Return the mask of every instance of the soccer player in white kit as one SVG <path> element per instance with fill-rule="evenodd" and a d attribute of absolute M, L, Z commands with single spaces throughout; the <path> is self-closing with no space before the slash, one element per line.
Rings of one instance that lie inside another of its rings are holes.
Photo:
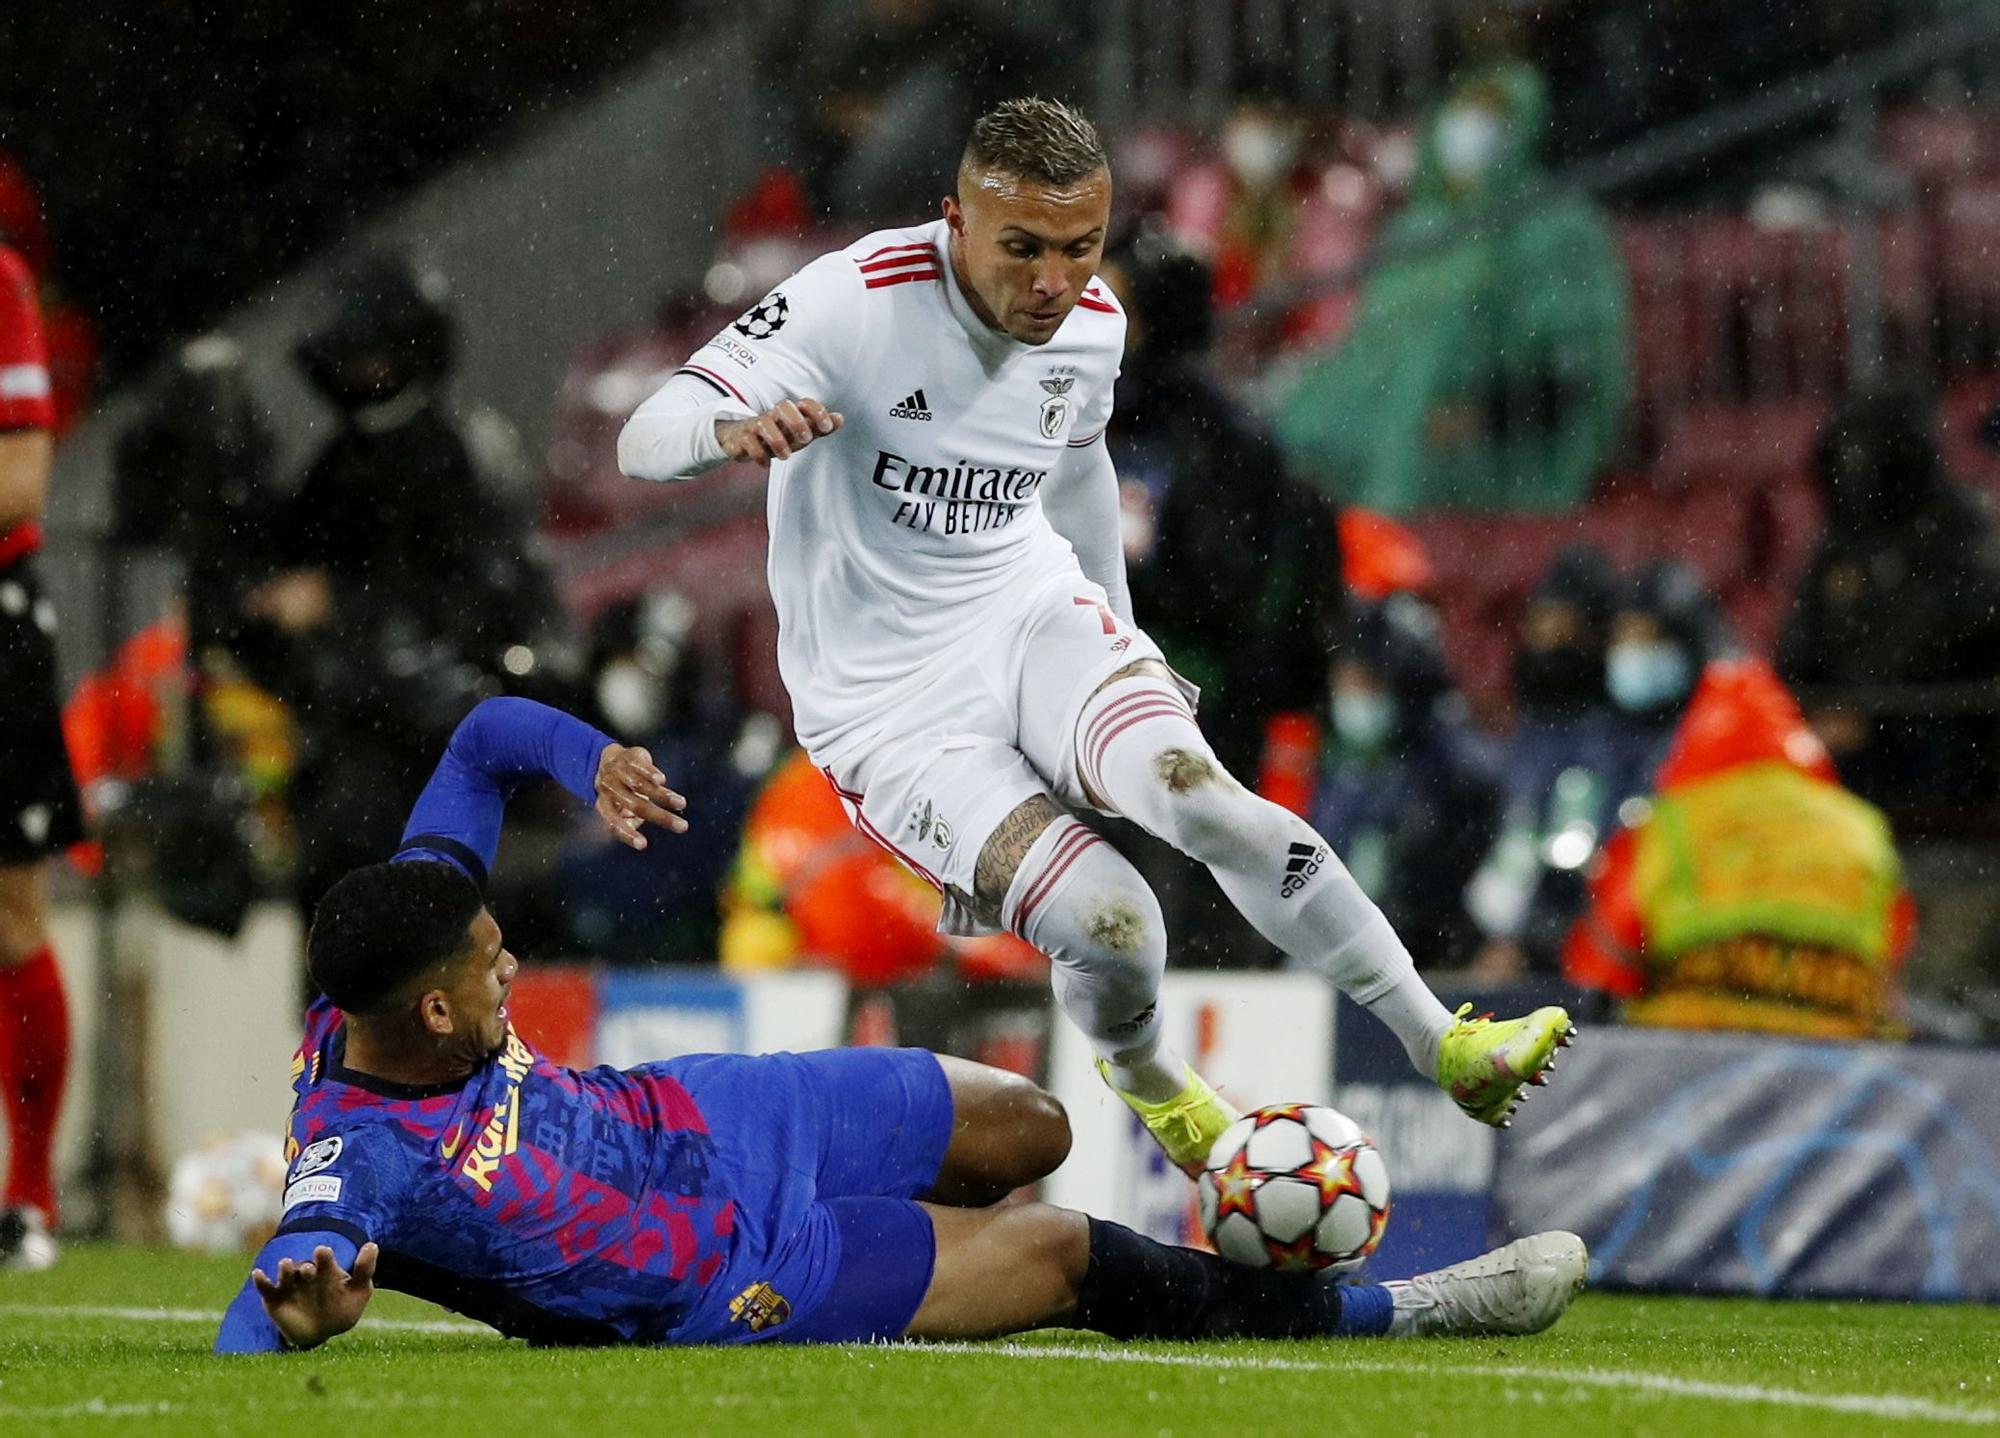
<path fill-rule="evenodd" d="M 1104 440 L 1126 327 L 1117 299 L 1095 279 L 1110 213 L 1110 177 L 1104 149 L 1090 121 L 1061 104 L 1031 98 L 1006 102 L 976 122 L 940 221 L 877 233 L 811 262 L 694 354 L 630 419 L 618 439 L 623 472 L 659 482 L 691 477 L 728 459 L 770 465 L 768 576 L 780 619 L 779 666 L 793 701 L 798 736 L 862 830 L 940 891 L 944 932 L 1012 931 L 1050 957 L 1057 1000 L 1098 1051 L 1100 1071 L 1180 1166 L 1193 1173 L 1233 1113 L 1162 1041 L 1157 996 L 1168 948 L 1159 903 L 1130 862 L 1072 815 L 1078 808 L 1125 816 L 1208 866 L 1231 901 L 1270 942 L 1322 974 L 1393 1027 L 1415 1063 L 1476 1119 L 1503 1125 L 1527 1082 L 1538 1082 L 1574 1029 L 1560 1007 L 1502 1023 L 1448 1013 L 1423 983 L 1401 941 L 1316 832 L 1298 816 L 1248 791 L 1220 766 L 1192 716 L 1195 696 L 1133 620 L 1124 577 L 1116 477 Z"/>

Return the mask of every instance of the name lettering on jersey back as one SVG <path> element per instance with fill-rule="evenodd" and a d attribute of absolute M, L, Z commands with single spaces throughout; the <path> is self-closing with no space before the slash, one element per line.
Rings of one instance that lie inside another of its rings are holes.
<path fill-rule="evenodd" d="M 469 1153 L 460 1171 L 484 1191 L 490 1192 L 500 1163 L 518 1149 L 520 1098 L 521 1087 L 534 1064 L 534 1055 L 509 1026 L 505 1048 L 497 1061 L 506 1081 L 506 1089 Z"/>
<path fill-rule="evenodd" d="M 888 451 L 880 451 L 871 478 L 872 485 L 903 497 L 891 515 L 891 522 L 912 530 L 956 535 L 990 531 L 1010 524 L 1047 478 L 1047 470 L 983 466 L 959 462 L 949 465 L 920 464 Z"/>

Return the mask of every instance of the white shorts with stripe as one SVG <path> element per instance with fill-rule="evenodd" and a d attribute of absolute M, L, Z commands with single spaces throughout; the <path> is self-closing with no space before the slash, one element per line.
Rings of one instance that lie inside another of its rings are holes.
<path fill-rule="evenodd" d="M 896 704 L 889 721 L 830 756 L 813 755 L 857 826 L 943 894 L 939 931 L 968 936 L 997 932 L 976 916 L 972 899 L 977 861 L 988 838 L 1013 809 L 1043 793 L 1074 809 L 1095 807 L 1087 786 L 1095 761 L 1123 727 L 1175 702 L 1159 685 L 1101 716 L 1081 747 L 1076 729 L 1086 702 L 1112 674 L 1140 659 L 1165 660 L 1151 638 L 1111 613 L 1103 589 L 1079 576 L 1043 589 L 1023 609 L 999 624 L 979 647 L 942 657 L 916 691 Z M 1192 710 L 1199 691 L 1175 676 L 1184 709 Z"/>

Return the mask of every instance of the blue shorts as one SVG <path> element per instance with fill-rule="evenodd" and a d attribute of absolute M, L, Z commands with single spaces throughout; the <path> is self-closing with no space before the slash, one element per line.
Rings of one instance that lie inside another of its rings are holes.
<path fill-rule="evenodd" d="M 737 1196 L 738 1252 L 672 1337 L 690 1343 L 865 1341 L 901 1335 L 923 1299 L 934 1267 L 935 1245 L 929 1217 L 912 1199 L 933 1187 L 952 1134 L 954 1105 L 937 1057 L 922 1049 L 841 1049 L 799 1054 L 689 1056 L 660 1065 L 686 1087 L 707 1123 L 721 1166 Z"/>

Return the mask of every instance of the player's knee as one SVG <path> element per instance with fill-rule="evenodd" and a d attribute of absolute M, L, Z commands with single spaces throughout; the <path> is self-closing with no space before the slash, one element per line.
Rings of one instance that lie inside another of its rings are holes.
<path fill-rule="evenodd" d="M 1159 901 L 1135 867 L 1108 843 L 1093 840 L 1076 849 L 1052 871 L 1043 891 L 1030 888 L 1028 898 L 1015 910 L 1016 932 L 1047 954 L 1061 969 L 1094 976 L 1139 975 L 1155 983 L 1165 964 L 1166 939 L 1164 918 Z"/>
<path fill-rule="evenodd" d="M 1142 882 L 1124 890 L 1092 896 L 1083 903 L 1077 918 L 1085 938 L 1102 961 L 1113 965 L 1131 964 L 1147 970 L 1164 962 L 1165 950 L 1164 922 L 1158 900 Z"/>
<path fill-rule="evenodd" d="M 1247 790 L 1206 751 L 1166 749 L 1154 756 L 1153 773 L 1158 785 L 1160 806 L 1168 832 L 1163 835 L 1184 853 L 1204 863 L 1226 862 L 1227 858 L 1259 843 L 1263 802 Z"/>
<path fill-rule="evenodd" d="M 1124 882 L 1083 892 L 1078 896 L 1069 920 L 1080 940 L 1067 956 L 1068 967 L 1086 972 L 1099 986 L 1105 1003 L 1125 1001 L 1133 1008 L 1153 1001 L 1167 964 L 1166 922 L 1158 898 L 1140 876 L 1121 858 Z"/>
<path fill-rule="evenodd" d="M 1038 1085 L 1027 1083 L 1019 1103 L 1020 1117 L 1018 1152 L 1022 1176 L 1016 1180 L 1015 1187 L 1034 1182 L 1051 1173 L 1066 1160 L 1072 1145 L 1072 1133 L 1065 1108 L 1055 1096 Z"/>

